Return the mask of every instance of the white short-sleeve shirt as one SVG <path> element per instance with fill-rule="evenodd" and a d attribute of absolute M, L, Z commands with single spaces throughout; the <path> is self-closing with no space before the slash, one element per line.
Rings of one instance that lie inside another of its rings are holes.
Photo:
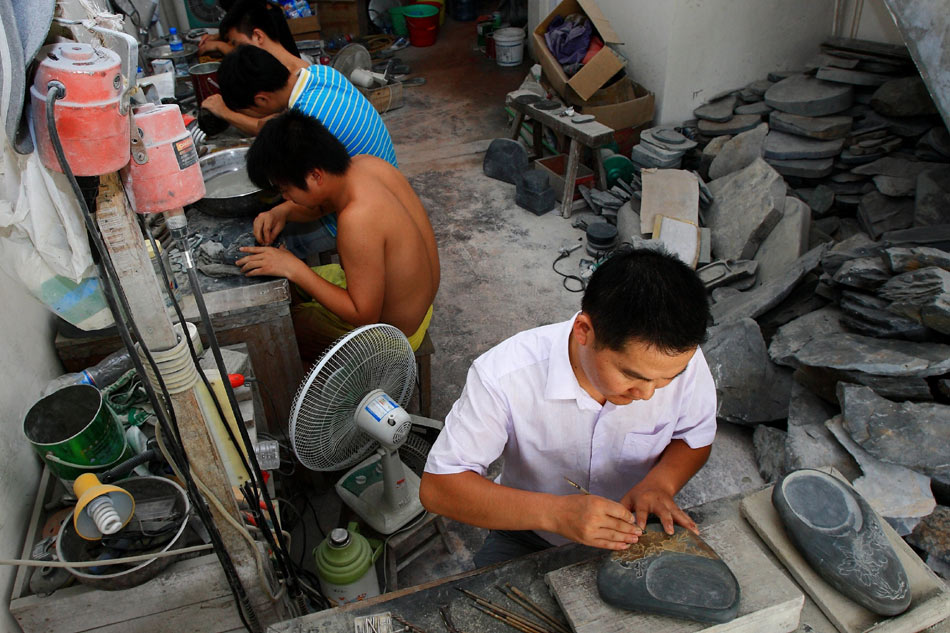
<path fill-rule="evenodd" d="M 702 352 L 698 348 L 685 371 L 664 388 L 656 389 L 652 398 L 623 405 L 599 404 L 579 384 L 570 365 L 568 348 L 573 319 L 519 333 L 499 344 L 475 360 L 468 373 L 466 386 L 445 420 L 445 426 L 431 450 L 424 470 L 434 474 L 452 474 L 470 470 L 484 475 L 492 462 L 503 455 L 505 465 L 497 483 L 519 489 L 556 494 L 577 493 L 563 478 L 568 477 L 593 493 L 617 501 L 647 474 L 672 439 L 684 440 L 692 449 L 711 445 L 716 431 L 716 399 L 714 383 Z M 538 532 L 553 545 L 569 542 L 559 535 Z"/>

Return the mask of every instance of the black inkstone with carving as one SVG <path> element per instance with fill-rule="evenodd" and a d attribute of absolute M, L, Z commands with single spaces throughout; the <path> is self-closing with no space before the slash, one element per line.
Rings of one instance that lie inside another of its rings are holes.
<path fill-rule="evenodd" d="M 737 617 L 741 589 L 730 569 L 702 539 L 680 526 L 675 526 L 674 535 L 667 535 L 659 524 L 649 523 L 639 541 L 626 550 L 615 552 L 604 560 L 598 572 L 597 583 L 600 596 L 606 603 L 619 608 L 688 619 L 708 623 L 725 623 Z"/>
<path fill-rule="evenodd" d="M 815 571 L 833 587 L 849 598 L 878 615 L 892 616 L 901 613 L 910 606 L 911 596 L 907 576 L 878 519 L 866 501 L 847 484 L 828 474 L 817 470 L 803 469 L 788 474 L 773 487 L 772 502 L 785 526 L 789 538 Z"/>

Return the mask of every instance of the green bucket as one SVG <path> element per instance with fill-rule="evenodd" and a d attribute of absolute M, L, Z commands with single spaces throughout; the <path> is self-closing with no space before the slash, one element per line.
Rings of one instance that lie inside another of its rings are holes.
<path fill-rule="evenodd" d="M 394 33 L 398 36 L 408 36 L 408 29 L 404 14 L 406 7 L 398 6 L 389 8 L 389 12 L 391 19 Z"/>
<path fill-rule="evenodd" d="M 24 435 L 52 472 L 69 486 L 80 475 L 87 472 L 102 472 L 132 456 L 134 452 L 128 447 L 121 425 L 111 414 L 97 388 L 85 384 L 65 387 L 37 401 L 28 412 L 23 423 Z"/>

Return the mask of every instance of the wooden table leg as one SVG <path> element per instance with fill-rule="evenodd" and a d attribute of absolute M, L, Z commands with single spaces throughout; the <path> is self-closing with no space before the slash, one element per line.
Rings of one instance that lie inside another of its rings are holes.
<path fill-rule="evenodd" d="M 563 218 L 571 218 L 576 177 L 578 169 L 578 165 L 580 149 L 580 144 L 577 140 L 572 138 L 571 141 L 567 165 L 564 180 L 564 186 L 561 209 L 561 214 Z"/>
<path fill-rule="evenodd" d="M 599 188 L 605 191 L 608 189 L 607 182 L 607 176 L 603 161 L 603 157 L 600 149 L 594 149 L 596 169 L 598 176 Z"/>
<path fill-rule="evenodd" d="M 544 153 L 543 154 L 542 135 L 543 127 L 540 121 L 532 120 L 532 128 L 533 154 L 532 159 L 538 159 L 543 157 Z"/>
<path fill-rule="evenodd" d="M 521 127 L 525 117 L 525 113 L 518 111 L 516 114 L 513 122 L 510 129 L 509 133 L 509 137 L 513 140 L 517 140 L 519 139 Z"/>

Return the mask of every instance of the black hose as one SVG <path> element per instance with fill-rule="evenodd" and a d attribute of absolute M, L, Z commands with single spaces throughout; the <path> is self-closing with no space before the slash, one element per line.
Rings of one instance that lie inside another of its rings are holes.
<path fill-rule="evenodd" d="M 54 80 L 47 85 L 46 119 L 51 140 L 59 164 L 79 202 L 86 227 L 99 253 L 105 273 L 103 293 L 115 319 L 117 328 L 139 375 L 145 376 L 144 367 L 135 349 L 128 326 L 125 322 L 116 300 L 118 296 L 135 336 L 142 344 L 142 350 L 160 384 L 167 403 L 171 400 L 157 367 L 133 319 L 126 295 L 120 284 L 110 255 L 94 222 L 81 190 L 65 155 L 55 122 L 55 102 L 65 96 L 65 85 Z M 191 475 L 189 465 L 181 443 L 177 423 L 172 427 L 167 412 L 158 400 L 157 395 L 149 381 L 142 381 L 163 430 L 168 437 L 179 437 L 178 445 L 170 448 L 173 458 L 178 464 L 195 507 L 210 536 L 215 551 L 221 564 L 238 608 L 238 614 L 245 628 L 252 633 L 260 633 L 262 628 L 219 532 L 211 517 L 210 512 Z"/>
<path fill-rule="evenodd" d="M 157 457 L 157 451 L 153 448 L 145 451 L 137 455 L 98 475 L 99 480 L 103 483 L 110 483 L 126 475 L 138 466 L 147 462 Z"/>

